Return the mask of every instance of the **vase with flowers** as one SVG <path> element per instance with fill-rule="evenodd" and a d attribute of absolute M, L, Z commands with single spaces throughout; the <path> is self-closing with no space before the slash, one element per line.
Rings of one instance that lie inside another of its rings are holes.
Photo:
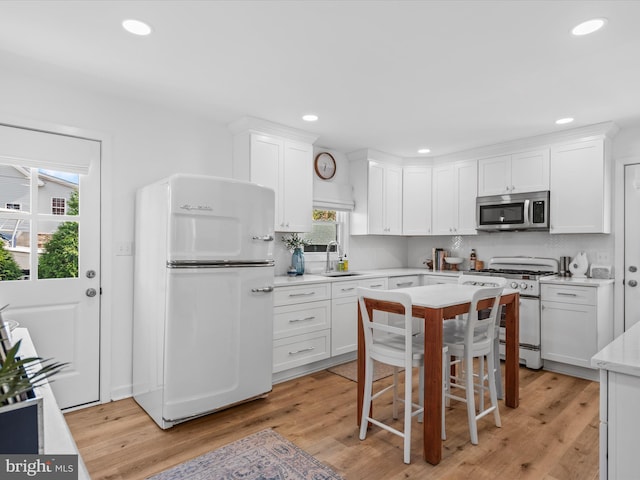
<path fill-rule="evenodd" d="M 287 236 L 283 236 L 282 239 L 286 247 L 292 254 L 291 266 L 295 269 L 297 275 L 303 275 L 305 270 L 304 251 L 303 253 L 304 246 L 309 245 L 310 241 L 302 237 L 297 233 L 293 233 Z"/>

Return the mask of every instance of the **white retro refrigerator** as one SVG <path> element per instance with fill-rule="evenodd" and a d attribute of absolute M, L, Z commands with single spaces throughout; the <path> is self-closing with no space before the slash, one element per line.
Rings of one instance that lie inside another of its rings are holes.
<path fill-rule="evenodd" d="M 239 403 L 262 396 L 272 390 L 273 285 L 274 281 L 273 245 L 274 241 L 274 190 L 251 183 L 221 178 L 192 175 L 176 175 L 138 190 L 136 198 L 134 285 L 133 393 L 136 400 L 162 429 L 179 423 Z"/>

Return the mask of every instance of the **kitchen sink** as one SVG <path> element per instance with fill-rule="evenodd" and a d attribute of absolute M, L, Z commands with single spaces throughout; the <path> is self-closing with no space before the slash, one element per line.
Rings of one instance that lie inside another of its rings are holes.
<path fill-rule="evenodd" d="M 331 271 L 333 272 L 329 272 L 321 273 L 320 275 L 328 277 L 341 277 L 354 276 L 363 275 L 362 273 L 354 272 L 346 271 L 348 272 L 335 271 Z"/>

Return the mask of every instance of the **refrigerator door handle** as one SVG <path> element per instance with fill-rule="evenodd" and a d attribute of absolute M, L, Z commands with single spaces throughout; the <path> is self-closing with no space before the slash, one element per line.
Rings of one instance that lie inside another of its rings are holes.
<path fill-rule="evenodd" d="M 268 293 L 273 291 L 275 287 L 269 286 L 268 287 L 254 288 L 251 291 L 254 293 Z"/>
<path fill-rule="evenodd" d="M 253 236 L 252 239 L 255 240 L 261 240 L 266 242 L 273 241 L 274 241 L 274 239 L 273 235 L 266 235 L 262 236 Z"/>

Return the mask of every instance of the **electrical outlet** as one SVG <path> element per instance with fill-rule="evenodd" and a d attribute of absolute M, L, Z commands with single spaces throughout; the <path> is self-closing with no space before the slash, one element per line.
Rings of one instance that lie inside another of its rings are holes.
<path fill-rule="evenodd" d="M 117 242 L 116 245 L 116 256 L 130 256 L 132 255 L 133 247 L 133 243 L 124 241 L 122 242 Z"/>
<path fill-rule="evenodd" d="M 608 252 L 597 252 L 596 254 L 596 258 L 594 263 L 601 265 L 605 265 L 610 263 L 610 257 Z"/>

